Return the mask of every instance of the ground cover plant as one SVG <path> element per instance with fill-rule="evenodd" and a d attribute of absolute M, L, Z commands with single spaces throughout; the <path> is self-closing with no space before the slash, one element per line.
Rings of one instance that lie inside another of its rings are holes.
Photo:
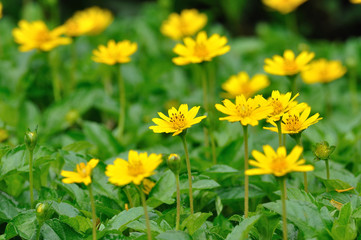
<path fill-rule="evenodd" d="M 122 3 L 115 1 L 91 2 L 102 6 L 70 7 L 60 1 L 29 1 L 0 1 L 0 239 L 171 239 L 175 240 L 304 239 L 361 239 L 360 88 L 361 32 L 342 33 L 337 40 L 327 33 L 328 26 L 313 32 L 313 22 L 307 22 L 306 12 L 321 8 L 347 26 L 361 17 L 361 1 L 266 0 L 249 2 L 236 0 L 199 2 L 157 1 Z M 263 12 L 268 18 L 260 16 L 251 33 L 246 31 L 247 11 Z"/>

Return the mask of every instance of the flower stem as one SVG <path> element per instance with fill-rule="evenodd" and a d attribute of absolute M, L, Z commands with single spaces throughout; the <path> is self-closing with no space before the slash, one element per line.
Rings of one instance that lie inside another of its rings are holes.
<path fill-rule="evenodd" d="M 175 174 L 176 179 L 176 183 L 177 199 L 177 205 L 176 209 L 177 207 L 176 218 L 176 231 L 180 230 L 179 229 L 180 217 L 180 187 L 179 178 L 179 174 Z"/>
<path fill-rule="evenodd" d="M 48 55 L 48 60 L 50 65 L 51 71 L 51 76 L 53 88 L 53 90 L 54 99 L 57 103 L 60 99 L 61 101 L 61 84 L 60 79 L 58 75 L 58 59 L 57 52 L 55 51 L 52 52 L 54 53 L 49 52 Z M 54 54 L 54 57 L 52 58 L 51 54 Z"/>
<path fill-rule="evenodd" d="M 287 191 L 286 186 L 286 177 L 282 177 L 281 182 L 281 194 L 282 208 L 282 212 L 283 230 L 283 240 L 287 240 L 287 221 L 286 204 L 286 195 Z"/>
<path fill-rule="evenodd" d="M 248 170 L 248 128 L 247 124 L 246 126 L 241 125 L 243 126 L 244 138 L 244 149 L 245 153 L 244 162 L 244 171 Z M 249 217 L 248 216 L 249 206 L 249 179 L 248 175 L 245 174 L 245 197 L 244 202 L 245 214 L 245 218 Z"/>
<path fill-rule="evenodd" d="M 118 82 L 119 94 L 120 112 L 119 111 L 118 125 L 118 140 L 121 141 L 123 136 L 124 125 L 125 119 L 125 111 L 126 103 L 125 90 L 124 83 L 121 72 L 121 67 L 119 64 L 117 67 Z"/>
<path fill-rule="evenodd" d="M 309 193 L 308 192 L 308 187 L 307 172 L 305 172 L 303 173 L 304 177 L 304 188 L 305 192 Z M 296 133 L 298 134 L 295 134 L 296 143 L 300 146 L 302 147 L 301 137 L 301 133 Z M 303 155 L 303 151 L 301 154 L 301 158 L 303 159 L 304 158 Z"/>
<path fill-rule="evenodd" d="M 326 168 L 327 180 L 331 179 L 330 178 L 329 162 L 329 159 L 327 159 L 325 160 Z"/>
<path fill-rule="evenodd" d="M 278 131 L 279 143 L 279 147 L 283 146 L 282 141 L 282 131 L 281 124 L 282 120 L 281 119 L 278 121 L 276 121 L 276 123 Z"/>
<path fill-rule="evenodd" d="M 34 202 L 33 185 L 33 150 L 29 150 L 29 176 L 30 192 L 30 205 L 32 209 L 34 206 Z"/>
<path fill-rule="evenodd" d="M 134 205 L 130 192 L 129 194 L 129 189 L 128 191 L 127 186 L 123 188 L 123 190 L 127 198 L 131 208 L 135 207 L 134 206 Z"/>
<path fill-rule="evenodd" d="M 191 214 L 194 214 L 193 200 L 192 185 L 192 181 L 191 166 L 189 158 L 189 156 L 186 139 L 185 134 L 181 134 L 181 137 L 183 144 L 186 156 L 186 162 L 188 175 L 189 189 L 190 208 Z"/>
<path fill-rule="evenodd" d="M 287 76 L 291 83 L 291 90 L 294 96 L 298 91 L 297 86 L 297 76 L 299 75 L 291 75 Z"/>
<path fill-rule="evenodd" d="M 90 200 L 91 201 L 92 217 L 92 239 L 95 240 L 97 239 L 96 234 L 96 221 L 97 217 L 96 219 L 95 203 L 93 195 L 91 183 L 88 187 Z"/>
<path fill-rule="evenodd" d="M 137 187 L 139 193 L 141 197 L 142 204 L 144 209 L 144 213 L 146 221 L 147 233 L 147 238 L 148 240 L 152 240 L 150 224 L 149 214 L 148 214 L 146 202 L 145 196 L 142 190 L 140 189 L 142 188 Z"/>

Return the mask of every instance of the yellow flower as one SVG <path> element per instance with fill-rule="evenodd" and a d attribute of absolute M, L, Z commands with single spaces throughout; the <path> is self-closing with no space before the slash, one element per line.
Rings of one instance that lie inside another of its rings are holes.
<path fill-rule="evenodd" d="M 93 7 L 80 11 L 76 12 L 64 25 L 66 30 L 66 34 L 71 37 L 83 35 L 94 35 L 98 34 L 102 32 L 111 24 L 113 20 L 113 16 L 109 10 L 102 9 L 98 7 Z"/>
<path fill-rule="evenodd" d="M 54 29 L 50 31 L 47 27 L 43 21 L 28 22 L 25 20 L 21 20 L 19 23 L 19 28 L 13 29 L 12 33 L 14 37 L 15 42 L 21 45 L 18 49 L 23 52 L 32 50 L 33 49 L 38 49 L 44 51 L 49 51 L 54 48 L 60 45 L 66 45 L 71 43 L 71 39 L 66 37 L 61 37 L 62 34 L 64 34 L 64 27 L 59 27 Z"/>
<path fill-rule="evenodd" d="M 313 116 L 309 117 L 311 109 L 310 107 L 306 107 L 305 109 L 301 111 L 302 112 L 293 109 L 283 115 L 281 125 L 282 133 L 285 134 L 296 134 L 308 128 L 309 126 L 314 124 L 323 118 L 319 118 L 319 113 L 314 114 Z M 271 130 L 271 131 L 278 132 L 276 123 L 272 121 L 269 122 L 275 127 L 264 127 L 264 129 Z"/>
<path fill-rule="evenodd" d="M 226 120 L 230 122 L 239 122 L 245 126 L 249 124 L 253 126 L 258 125 L 258 121 L 267 117 L 272 111 L 272 107 L 268 105 L 264 105 L 267 101 L 260 95 L 255 96 L 254 98 L 250 98 L 246 99 L 244 95 L 236 96 L 236 104 L 232 103 L 231 101 L 227 99 L 223 100 L 224 106 L 220 104 L 216 104 L 215 106 L 217 110 L 230 116 L 218 118 L 221 120 Z"/>
<path fill-rule="evenodd" d="M 361 0 L 350 0 L 351 3 L 356 4 L 361 4 Z"/>
<path fill-rule="evenodd" d="M 195 9 L 186 9 L 181 12 L 181 14 L 173 13 L 169 15 L 168 19 L 163 22 L 161 28 L 161 32 L 162 34 L 175 40 L 179 40 L 185 37 L 192 36 L 205 26 L 207 22 L 207 17 L 204 13 L 200 13 Z"/>
<path fill-rule="evenodd" d="M 2 11 L 3 7 L 2 2 L 0 2 L 0 20 L 2 17 Z"/>
<path fill-rule="evenodd" d="M 199 123 L 203 119 L 207 117 L 205 116 L 196 117 L 200 107 L 192 107 L 188 112 L 188 104 L 181 104 L 178 110 L 172 106 L 168 111 L 169 118 L 159 111 L 158 114 L 162 119 L 158 118 L 153 118 L 152 121 L 158 125 L 154 126 L 150 126 L 149 129 L 153 130 L 155 134 L 156 133 L 173 133 L 172 137 L 173 136 L 177 135 L 193 125 Z"/>
<path fill-rule="evenodd" d="M 222 87 L 228 94 L 226 95 L 229 95 L 234 98 L 235 97 L 242 94 L 247 98 L 251 97 L 255 93 L 260 90 L 266 88 L 270 83 L 267 76 L 263 74 L 257 74 L 252 78 L 250 79 L 248 74 L 245 72 L 241 72 L 237 74 L 239 75 L 234 75 L 229 78 L 223 85 L 222 83 Z"/>
<path fill-rule="evenodd" d="M 0 143 L 4 142 L 9 138 L 9 134 L 7 130 L 3 128 L 0 128 Z"/>
<path fill-rule="evenodd" d="M 144 179 L 143 182 L 143 189 L 142 189 L 145 194 L 149 195 L 150 192 L 155 185 L 155 182 L 152 181 L 148 179 Z"/>
<path fill-rule="evenodd" d="M 269 7 L 273 9 L 278 11 L 283 14 L 287 14 L 293 11 L 299 6 L 308 0 L 263 0 L 263 3 Z"/>
<path fill-rule="evenodd" d="M 153 153 L 148 156 L 147 152 L 138 154 L 135 150 L 130 150 L 128 156 L 128 161 L 118 158 L 115 160 L 113 165 L 107 165 L 105 174 L 109 177 L 109 182 L 116 185 L 121 186 L 128 184 L 132 182 L 137 185 L 141 184 L 144 178 L 148 177 L 154 174 L 154 171 L 162 161 L 162 155 Z"/>
<path fill-rule="evenodd" d="M 328 61 L 325 59 L 318 59 L 320 60 L 316 60 L 309 64 L 309 68 L 305 70 L 301 73 L 301 76 L 304 82 L 308 84 L 321 83 L 327 83 L 335 80 L 341 77 L 346 73 L 346 69 L 342 64 L 340 61 Z"/>
<path fill-rule="evenodd" d="M 300 95 L 298 93 L 291 98 L 292 93 L 290 92 L 289 92 L 285 94 L 281 94 L 278 90 L 273 90 L 271 96 L 267 99 L 268 103 L 272 106 L 273 111 L 271 113 L 268 118 L 268 121 L 278 121 L 284 114 L 297 105 L 297 102 L 293 100 Z"/>
<path fill-rule="evenodd" d="M 230 46 L 226 45 L 227 43 L 227 38 L 223 36 L 222 38 L 219 34 L 214 34 L 208 39 L 206 32 L 202 31 L 203 32 L 198 33 L 195 40 L 187 36 L 184 40 L 184 45 L 178 44 L 174 47 L 173 51 L 180 56 L 172 59 L 173 62 L 177 65 L 186 65 L 192 63 L 200 63 L 204 61 L 211 61 L 214 57 L 222 55 L 226 53 L 230 50 Z"/>
<path fill-rule="evenodd" d="M 278 177 L 283 176 L 291 172 L 302 172 L 313 171 L 314 167 L 311 165 L 302 165 L 305 163 L 305 159 L 298 160 L 303 150 L 303 148 L 297 145 L 293 149 L 287 157 L 286 148 L 283 146 L 279 147 L 275 153 L 274 149 L 269 145 L 264 145 L 263 148 L 265 154 L 255 150 L 252 151 L 252 154 L 255 160 L 249 160 L 249 164 L 259 168 L 250 169 L 245 171 L 245 175 L 255 175 L 272 174 Z"/>
<path fill-rule="evenodd" d="M 290 50 L 285 50 L 283 56 L 284 57 L 282 57 L 278 55 L 273 56 L 273 60 L 269 58 L 265 59 L 265 64 L 264 69 L 266 72 L 271 74 L 284 76 L 287 75 L 294 75 L 308 68 L 308 64 L 314 57 L 314 53 L 312 52 L 302 51 L 296 58 L 294 53 Z"/>
<path fill-rule="evenodd" d="M 83 184 L 88 185 L 92 182 L 91 177 L 92 169 L 95 168 L 99 161 L 98 159 L 91 159 L 87 164 L 83 163 L 81 163 L 76 165 L 76 172 L 70 171 L 66 171 L 62 170 L 60 174 L 64 177 L 66 177 L 61 181 L 64 183 L 68 183 L 66 184 L 73 183 L 85 183 Z"/>
<path fill-rule="evenodd" d="M 126 63 L 131 61 L 130 57 L 137 49 L 137 45 L 136 43 L 132 43 L 128 40 L 125 40 L 117 43 L 113 40 L 109 40 L 107 46 L 101 45 L 95 50 L 93 50 L 93 58 L 92 56 L 93 61 L 110 65 L 113 65 L 117 63 Z"/>

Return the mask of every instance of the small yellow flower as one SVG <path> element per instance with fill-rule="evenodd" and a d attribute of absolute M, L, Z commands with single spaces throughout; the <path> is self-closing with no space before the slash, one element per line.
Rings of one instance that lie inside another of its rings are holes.
<path fill-rule="evenodd" d="M 274 149 L 269 145 L 264 145 L 263 148 L 265 154 L 255 150 L 252 151 L 252 154 L 255 160 L 249 160 L 249 164 L 259 168 L 250 169 L 245 171 L 245 175 L 255 175 L 272 174 L 278 177 L 283 176 L 291 172 L 302 172 L 313 171 L 314 167 L 311 165 L 302 165 L 305 163 L 305 159 L 298 160 L 303 150 L 303 148 L 297 145 L 293 149 L 289 155 L 287 155 L 286 150 L 284 146 L 279 147 L 275 153 Z"/>
<path fill-rule="evenodd" d="M 163 119 L 157 118 L 153 118 L 152 121 L 158 125 L 154 126 L 150 126 L 149 129 L 153 130 L 155 134 L 156 133 L 173 133 L 172 137 L 173 136 L 177 135 L 193 125 L 199 123 L 203 119 L 207 117 L 205 116 L 196 117 L 200 107 L 193 107 L 188 111 L 188 104 L 181 104 L 178 110 L 173 107 L 168 110 L 169 117 L 160 112 L 157 114 Z"/>
<path fill-rule="evenodd" d="M 230 122 L 239 122 L 245 126 L 249 124 L 253 126 L 258 125 L 258 121 L 267 117 L 272 111 L 272 107 L 268 105 L 263 104 L 268 102 L 260 95 L 255 96 L 254 98 L 250 98 L 246 99 L 244 95 L 236 96 L 236 104 L 232 103 L 231 101 L 227 99 L 223 100 L 224 106 L 220 104 L 216 104 L 215 106 L 217 110 L 230 116 L 218 118 L 221 120 L 226 120 Z"/>
<path fill-rule="evenodd" d="M 144 178 L 148 177 L 154 174 L 154 171 L 162 161 L 162 155 L 153 153 L 148 156 L 147 152 L 138 154 L 135 150 L 130 150 L 128 156 L 128 161 L 118 158 L 115 160 L 113 165 L 107 165 L 105 174 L 109 177 L 109 182 L 115 185 L 122 186 L 128 184 L 132 182 L 137 185 L 141 184 Z"/>
<path fill-rule="evenodd" d="M 265 64 L 264 69 L 266 72 L 271 74 L 284 76 L 289 75 L 294 75 L 308 68 L 308 64 L 314 57 L 314 53 L 312 52 L 302 51 L 296 58 L 294 53 L 290 50 L 285 50 L 283 56 L 283 57 L 276 55 L 271 59 L 269 58 L 265 59 Z"/>
<path fill-rule="evenodd" d="M 223 36 L 223 37 L 217 34 L 213 34 L 209 39 L 207 36 L 207 32 L 203 31 L 198 33 L 195 40 L 189 37 L 184 38 L 184 45 L 178 44 L 174 47 L 173 51 L 180 56 L 172 59 L 173 63 L 177 65 L 186 65 L 192 63 L 200 63 L 206 61 L 211 61 L 214 57 L 222 55 L 226 53 L 230 50 L 230 46 L 226 45 L 227 43 L 227 38 Z"/>
<path fill-rule="evenodd" d="M 93 7 L 77 12 L 68 20 L 67 20 L 64 26 L 66 30 L 66 34 L 71 37 L 83 35 L 94 35 L 98 34 L 102 32 L 111 24 L 113 20 L 113 16 L 109 10 L 102 9 L 98 7 Z"/>
<path fill-rule="evenodd" d="M 162 34 L 175 40 L 179 40 L 185 37 L 192 36 L 200 30 L 206 25 L 207 21 L 207 17 L 204 13 L 200 13 L 195 9 L 184 9 L 180 14 L 174 13 L 170 14 L 167 20 L 162 23 L 161 30 Z"/>
<path fill-rule="evenodd" d="M 70 171 L 66 171 L 62 170 L 60 174 L 64 177 L 66 177 L 61 181 L 64 183 L 68 183 L 66 184 L 73 183 L 85 183 L 83 184 L 88 185 L 92 182 L 91 177 L 92 170 L 95 168 L 99 161 L 98 159 L 91 159 L 87 164 L 83 163 L 77 164 L 76 167 L 76 172 Z"/>
<path fill-rule="evenodd" d="M 302 112 L 302 113 L 294 109 L 288 112 L 283 115 L 281 125 L 282 133 L 285 134 L 296 134 L 308 128 L 309 126 L 315 124 L 320 120 L 323 119 L 319 117 L 319 113 L 314 114 L 313 116 L 309 117 L 311 109 L 310 107 L 306 107 Z M 276 123 L 272 121 L 269 122 L 275 127 L 264 127 L 264 129 L 270 130 L 276 132 L 278 132 Z"/>
<path fill-rule="evenodd" d="M 245 72 L 241 72 L 237 74 L 239 75 L 234 75 L 229 78 L 223 85 L 222 83 L 222 88 L 227 92 L 230 97 L 235 97 L 242 94 L 247 98 L 248 98 L 255 94 L 256 92 L 261 90 L 267 87 L 270 83 L 267 76 L 263 74 L 257 74 L 253 77 L 250 79 L 249 75 Z"/>
<path fill-rule="evenodd" d="M 269 116 L 267 121 L 278 121 L 284 114 L 297 105 L 297 101 L 294 101 L 297 96 L 298 98 L 299 94 L 298 93 L 291 98 L 292 93 L 290 92 L 285 93 L 287 94 L 282 94 L 277 90 L 273 90 L 271 96 L 267 99 L 268 103 L 272 106 L 273 110 Z"/>
<path fill-rule="evenodd" d="M 101 45 L 95 50 L 93 50 L 93 58 L 92 56 L 93 61 L 110 65 L 113 65 L 117 63 L 126 63 L 131 61 L 130 56 L 134 53 L 135 53 L 137 49 L 137 45 L 136 43 L 132 43 L 128 40 L 125 40 L 117 43 L 113 40 L 109 40 L 107 46 Z"/>
<path fill-rule="evenodd" d="M 269 7 L 273 9 L 278 11 L 283 14 L 287 14 L 293 11 L 299 6 L 308 0 L 263 0 L 263 3 Z"/>
<path fill-rule="evenodd" d="M 328 61 L 325 59 L 318 59 L 320 60 L 316 60 L 309 64 L 309 68 L 308 68 L 301 73 L 301 76 L 304 82 L 308 84 L 321 83 L 327 83 L 335 80 L 343 76 L 346 72 L 347 71 L 340 61 Z"/>
<path fill-rule="evenodd" d="M 155 182 L 154 182 L 150 180 L 145 178 L 143 181 L 143 189 L 142 189 L 145 194 L 148 195 L 149 195 L 150 192 L 155 185 Z"/>
<path fill-rule="evenodd" d="M 66 37 L 61 37 L 62 34 L 64 34 L 64 27 L 58 27 L 53 30 L 49 30 L 43 21 L 28 22 L 25 20 L 21 20 L 19 23 L 19 28 L 13 29 L 12 33 L 14 37 L 15 42 L 21 45 L 19 48 L 20 51 L 24 52 L 36 49 L 43 51 L 49 51 L 56 47 L 60 45 L 66 45 L 71 43 L 71 39 Z"/>
<path fill-rule="evenodd" d="M 351 3 L 356 4 L 361 4 L 361 0 L 350 0 Z"/>

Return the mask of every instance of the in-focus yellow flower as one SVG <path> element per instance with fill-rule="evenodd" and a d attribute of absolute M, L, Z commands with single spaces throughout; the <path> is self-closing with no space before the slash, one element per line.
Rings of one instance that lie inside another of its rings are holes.
<path fill-rule="evenodd" d="M 293 11 L 299 6 L 308 0 L 262 0 L 264 4 L 273 9 L 278 11 L 283 14 L 287 14 Z"/>
<path fill-rule="evenodd" d="M 14 37 L 15 42 L 21 45 L 18 49 L 23 52 L 32 50 L 37 49 L 43 51 L 49 51 L 56 47 L 60 45 L 66 45 L 71 43 L 71 39 L 60 35 L 64 34 L 64 27 L 58 27 L 53 30 L 49 30 L 43 21 L 39 21 L 29 22 L 25 20 L 21 20 L 19 23 L 19 28 L 13 29 L 12 33 Z"/>
<path fill-rule="evenodd" d="M 135 53 L 137 49 L 137 45 L 136 43 L 132 43 L 128 40 L 125 40 L 117 43 L 113 40 L 109 40 L 107 46 L 101 45 L 95 50 L 93 50 L 93 55 L 92 60 L 96 62 L 102 63 L 110 65 L 113 65 L 117 63 L 126 63 L 131 61 L 130 56 L 134 53 Z"/>
<path fill-rule="evenodd" d="M 314 167 L 311 165 L 302 165 L 305 163 L 305 159 L 298 160 L 303 150 L 303 148 L 297 145 L 293 149 L 289 155 L 287 155 L 286 150 L 284 146 L 279 147 L 275 153 L 274 149 L 269 145 L 263 146 L 264 154 L 253 149 L 252 154 L 255 160 L 249 160 L 249 164 L 258 168 L 246 170 L 245 173 L 247 175 L 255 175 L 272 174 L 278 177 L 283 176 L 291 172 L 302 172 L 313 171 Z"/>
<path fill-rule="evenodd" d="M 274 55 L 272 59 L 269 58 L 265 59 L 265 64 L 264 69 L 266 72 L 271 74 L 284 76 L 289 75 L 294 75 L 308 68 L 308 64 L 314 57 L 314 53 L 312 52 L 302 51 L 296 58 L 294 53 L 290 50 L 285 50 L 283 56 L 284 57 L 282 57 L 278 55 Z"/>
<path fill-rule="evenodd" d="M 361 0 L 350 0 L 351 3 L 356 4 L 361 4 Z"/>
<path fill-rule="evenodd" d="M 188 111 L 188 104 L 181 104 L 178 110 L 172 106 L 168 111 L 169 118 L 159 111 L 158 114 L 161 118 L 153 118 L 152 121 L 158 125 L 154 126 L 150 126 L 149 129 L 153 130 L 155 134 L 156 133 L 173 133 L 172 137 L 173 136 L 177 135 L 193 125 L 199 123 L 203 119 L 207 117 L 205 116 L 196 117 L 200 107 L 193 107 Z"/>
<path fill-rule="evenodd" d="M 175 40 L 179 40 L 185 37 L 191 36 L 195 34 L 205 26 L 207 22 L 207 18 L 206 14 L 200 13 L 195 9 L 184 9 L 180 14 L 174 13 L 170 14 L 167 20 L 162 23 L 161 29 L 161 33 L 166 36 L 170 38 Z"/>
<path fill-rule="evenodd" d="M 250 79 L 249 75 L 245 72 L 239 72 L 238 75 L 234 75 L 229 78 L 223 85 L 222 83 L 222 88 L 227 92 L 230 97 L 235 97 L 242 94 L 247 98 L 251 97 L 252 96 L 257 92 L 267 87 L 270 83 L 267 76 L 263 74 L 257 74 Z"/>
<path fill-rule="evenodd" d="M 142 189 L 145 194 L 149 195 L 150 192 L 155 185 L 155 182 L 152 181 L 148 179 L 144 179 L 143 182 L 143 189 Z"/>
<path fill-rule="evenodd" d="M 95 35 L 100 33 L 104 31 L 113 21 L 113 17 L 110 11 L 105 9 L 102 9 L 98 7 L 93 7 L 77 12 L 68 20 L 67 20 L 64 26 L 66 30 L 66 34 L 71 37 L 83 35 Z"/>
<path fill-rule="evenodd" d="M 309 126 L 315 124 L 320 120 L 323 119 L 319 117 L 319 113 L 314 114 L 313 116 L 309 117 L 311 111 L 311 107 L 306 107 L 303 111 L 299 112 L 299 111 L 293 109 L 283 115 L 281 125 L 282 133 L 285 134 L 296 134 L 308 128 Z M 277 126 L 275 122 L 271 121 L 269 122 L 275 127 L 264 127 L 264 129 L 270 130 L 276 132 L 278 132 Z"/>
<path fill-rule="evenodd" d="M 91 159 L 87 164 L 83 163 L 77 164 L 76 166 L 76 170 L 75 172 L 71 171 L 66 171 L 62 170 L 60 174 L 64 177 L 66 177 L 61 181 L 64 183 L 68 183 L 66 184 L 73 183 L 85 183 L 83 184 L 88 185 L 92 182 L 91 177 L 92 170 L 95 168 L 99 161 L 98 159 Z"/>
<path fill-rule="evenodd" d="M 227 44 L 227 38 L 223 36 L 223 37 L 217 34 L 213 34 L 209 39 L 207 36 L 207 32 L 203 31 L 198 33 L 195 40 L 189 37 L 184 38 L 184 45 L 178 44 L 174 47 L 173 51 L 180 56 L 172 59 L 173 62 L 177 65 L 186 65 L 192 63 L 200 63 L 204 61 L 211 61 L 214 57 L 222 55 L 226 53 L 230 50 L 230 46 L 225 44 Z"/>
<path fill-rule="evenodd" d="M 290 92 L 285 93 L 287 94 L 282 94 L 277 90 L 273 90 L 271 96 L 267 99 L 268 103 L 272 106 L 273 111 L 269 114 L 268 121 L 278 121 L 284 114 L 297 105 L 297 101 L 294 101 L 297 96 L 298 98 L 299 94 L 298 93 L 291 98 L 292 93 Z"/>
<path fill-rule="evenodd" d="M 268 102 L 260 95 L 255 96 L 254 98 L 250 98 L 246 99 L 244 95 L 236 96 L 236 104 L 232 103 L 231 101 L 227 99 L 223 100 L 224 106 L 220 104 L 216 104 L 215 106 L 217 110 L 230 116 L 218 118 L 221 120 L 226 120 L 230 122 L 239 122 L 245 126 L 249 124 L 253 126 L 258 125 L 258 121 L 267 117 L 271 113 L 273 109 L 270 105 L 263 105 Z"/>
<path fill-rule="evenodd" d="M 321 83 L 327 83 L 335 80 L 343 76 L 346 72 L 347 71 L 340 61 L 328 61 L 325 59 L 320 59 L 314 61 L 309 64 L 309 68 L 308 68 L 301 73 L 301 76 L 304 82 L 308 84 Z"/>
<path fill-rule="evenodd" d="M 154 171 L 162 161 L 162 155 L 153 153 L 148 156 L 147 152 L 138 154 L 135 150 L 130 150 L 128 156 L 128 161 L 118 158 L 115 160 L 113 165 L 107 165 L 105 174 L 109 177 L 109 182 L 116 185 L 121 186 L 128 184 L 133 182 L 134 184 L 139 185 L 142 183 L 143 179 L 152 175 L 155 173 Z"/>

